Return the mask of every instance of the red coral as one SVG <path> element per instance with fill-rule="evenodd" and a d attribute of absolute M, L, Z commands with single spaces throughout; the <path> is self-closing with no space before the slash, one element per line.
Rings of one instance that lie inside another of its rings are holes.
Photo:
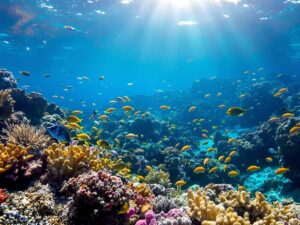
<path fill-rule="evenodd" d="M 1 204 L 6 201 L 6 200 L 9 196 L 8 193 L 7 195 L 3 189 L 0 189 L 0 204 Z"/>

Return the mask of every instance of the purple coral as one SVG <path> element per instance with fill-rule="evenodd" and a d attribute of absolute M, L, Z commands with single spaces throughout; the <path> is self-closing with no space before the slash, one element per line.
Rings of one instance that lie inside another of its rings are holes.
<path fill-rule="evenodd" d="M 156 217 L 153 211 L 147 211 L 145 214 L 145 219 L 141 220 L 138 220 L 135 225 L 157 225 L 157 222 Z"/>
<path fill-rule="evenodd" d="M 168 213 L 161 213 L 156 217 L 158 218 L 157 220 L 159 225 L 188 225 L 192 224 L 192 223 L 189 217 L 180 209 L 174 208 L 175 209 L 171 209 Z"/>
<path fill-rule="evenodd" d="M 112 224 L 122 224 L 122 221 L 125 219 L 126 215 L 120 213 L 121 207 L 127 204 L 132 195 L 126 186 L 119 177 L 113 176 L 110 173 L 103 171 L 98 172 L 91 172 L 85 173 L 75 178 L 71 178 L 62 188 L 62 192 L 70 194 L 72 197 L 72 201 L 70 202 L 69 215 L 70 220 L 75 224 L 103 224 L 107 225 Z"/>

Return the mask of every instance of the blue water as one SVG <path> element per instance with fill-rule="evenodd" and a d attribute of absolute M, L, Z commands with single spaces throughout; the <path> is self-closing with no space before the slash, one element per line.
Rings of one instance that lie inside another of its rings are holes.
<path fill-rule="evenodd" d="M 259 73 L 264 74 L 281 72 L 291 74 L 297 73 L 300 68 L 300 18 L 299 14 L 300 6 L 297 1 L 269 0 L 260 1 L 248 0 L 235 1 L 191 0 L 117 0 L 88 1 L 34 0 L 30 1 L 14 0 L 2 0 L 0 7 L 0 47 L 1 66 L 11 70 L 16 75 L 21 70 L 31 71 L 32 77 L 20 77 L 19 85 L 32 91 L 42 92 L 46 97 L 67 108 L 75 108 L 101 106 L 117 95 L 153 94 L 158 91 L 179 90 L 187 90 L 193 81 L 214 76 L 238 78 L 246 69 L 255 72 L 260 68 L 265 68 Z M 81 83 L 76 77 L 86 76 L 90 79 Z M 75 27 L 75 32 L 65 29 L 65 25 Z M 99 75 L 104 75 L 106 80 L 98 81 Z M 53 98 L 53 95 L 63 96 L 65 99 Z M 43 74 L 49 74 L 51 78 L 45 78 Z M 64 90 L 67 86 L 71 86 L 70 90 Z"/>

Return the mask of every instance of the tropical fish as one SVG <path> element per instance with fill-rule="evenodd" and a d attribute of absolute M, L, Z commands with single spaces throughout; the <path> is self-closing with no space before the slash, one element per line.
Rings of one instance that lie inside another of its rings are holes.
<path fill-rule="evenodd" d="M 299 132 L 300 131 L 300 127 L 299 126 L 295 126 L 290 129 L 290 134 L 295 134 Z"/>
<path fill-rule="evenodd" d="M 30 72 L 26 71 L 20 71 L 20 73 L 19 71 L 20 75 L 27 76 L 31 76 Z"/>
<path fill-rule="evenodd" d="M 187 150 L 191 149 L 191 145 L 186 145 L 182 147 L 181 152 L 187 151 Z"/>
<path fill-rule="evenodd" d="M 229 157 L 231 157 L 235 156 L 237 152 L 235 151 L 231 151 L 229 155 Z"/>
<path fill-rule="evenodd" d="M 123 214 L 127 213 L 127 212 L 130 207 L 129 203 L 127 202 L 125 203 L 124 203 L 118 213 L 119 214 Z"/>
<path fill-rule="evenodd" d="M 226 107 L 226 105 L 222 104 L 217 107 L 221 109 L 222 109 Z"/>
<path fill-rule="evenodd" d="M 62 142 L 67 141 L 67 142 L 71 141 L 71 136 L 69 131 L 65 126 L 58 124 L 56 125 L 52 125 L 54 126 L 47 127 L 47 130 L 51 137 L 55 139 L 60 142 Z"/>
<path fill-rule="evenodd" d="M 227 157 L 224 162 L 225 164 L 231 162 L 231 157 Z"/>
<path fill-rule="evenodd" d="M 229 138 L 228 141 L 229 144 L 233 142 L 234 140 L 234 138 Z"/>
<path fill-rule="evenodd" d="M 106 115 L 100 115 L 98 118 L 102 120 L 107 120 L 109 117 Z"/>
<path fill-rule="evenodd" d="M 272 157 L 269 157 L 265 158 L 267 162 L 272 163 L 270 162 L 274 162 L 273 161 Z"/>
<path fill-rule="evenodd" d="M 111 145 L 105 140 L 99 140 L 96 142 L 99 147 L 105 149 L 111 149 Z"/>
<path fill-rule="evenodd" d="M 82 130 L 83 128 L 83 127 L 76 123 L 69 123 L 68 126 L 73 129 L 75 129 Z"/>
<path fill-rule="evenodd" d="M 128 112 L 134 110 L 134 108 L 130 106 L 125 106 L 121 108 L 126 112 Z"/>
<path fill-rule="evenodd" d="M 253 165 L 251 167 L 250 165 L 247 169 L 248 172 L 254 172 L 261 169 L 259 166 Z"/>
<path fill-rule="evenodd" d="M 82 120 L 76 116 L 72 115 L 68 117 L 67 120 L 69 123 L 80 123 Z"/>
<path fill-rule="evenodd" d="M 223 156 L 219 156 L 218 159 L 219 163 L 220 162 L 224 160 L 225 156 L 221 155 Z"/>
<path fill-rule="evenodd" d="M 239 107 L 232 107 L 230 108 L 226 111 L 227 116 L 228 115 L 233 116 L 243 116 L 246 112 L 247 111 Z"/>
<path fill-rule="evenodd" d="M 292 113 L 285 113 L 281 116 L 284 118 L 294 117 L 294 114 Z"/>
<path fill-rule="evenodd" d="M 107 113 L 111 113 L 115 111 L 115 108 L 107 108 L 109 109 L 105 110 L 106 115 Z"/>
<path fill-rule="evenodd" d="M 81 134 L 77 134 L 77 138 L 82 141 L 90 141 L 91 139 L 89 135 L 84 133 L 79 133 Z"/>
<path fill-rule="evenodd" d="M 83 112 L 79 110 L 75 110 L 71 113 L 74 115 L 82 114 Z"/>
<path fill-rule="evenodd" d="M 276 154 L 277 152 L 274 148 L 270 148 L 269 147 L 268 152 L 272 154 Z"/>
<path fill-rule="evenodd" d="M 196 173 L 204 173 L 205 172 L 205 168 L 201 166 L 197 167 L 194 169 L 195 174 Z"/>
<path fill-rule="evenodd" d="M 269 119 L 270 122 L 277 121 L 281 118 L 278 117 L 273 117 Z"/>
<path fill-rule="evenodd" d="M 289 171 L 289 168 L 287 168 L 281 167 L 283 168 L 278 168 L 275 172 L 276 175 L 280 175 L 285 173 Z"/>
<path fill-rule="evenodd" d="M 148 165 L 144 168 L 148 171 L 152 171 L 154 169 L 150 166 Z"/>
<path fill-rule="evenodd" d="M 101 75 L 99 76 L 99 80 L 104 80 L 105 78 L 105 76 Z"/>
<path fill-rule="evenodd" d="M 210 173 L 214 173 L 218 171 L 218 166 L 216 166 L 212 168 L 207 172 Z"/>
<path fill-rule="evenodd" d="M 166 110 L 170 110 L 170 106 L 164 105 L 163 105 L 159 107 L 161 108 L 159 109 Z"/>
<path fill-rule="evenodd" d="M 129 133 L 125 135 L 126 140 L 127 139 L 131 139 L 139 137 L 138 136 L 138 135 L 131 133 Z"/>
<path fill-rule="evenodd" d="M 187 183 L 183 180 L 180 180 L 176 182 L 175 185 L 178 186 L 183 186 Z"/>
<path fill-rule="evenodd" d="M 212 148 L 208 148 L 207 151 L 208 152 L 217 151 L 217 148 L 210 147 Z"/>
<path fill-rule="evenodd" d="M 209 163 L 210 159 L 209 158 L 205 158 L 203 164 L 206 165 Z"/>
<path fill-rule="evenodd" d="M 67 25 L 65 25 L 64 28 L 70 31 L 76 31 L 76 30 L 73 26 Z"/>
<path fill-rule="evenodd" d="M 233 170 L 229 172 L 228 171 L 228 176 L 231 177 L 237 177 L 239 174 L 240 173 L 234 170 Z"/>
<path fill-rule="evenodd" d="M 191 112 L 195 111 L 197 108 L 196 106 L 191 106 L 188 111 Z"/>

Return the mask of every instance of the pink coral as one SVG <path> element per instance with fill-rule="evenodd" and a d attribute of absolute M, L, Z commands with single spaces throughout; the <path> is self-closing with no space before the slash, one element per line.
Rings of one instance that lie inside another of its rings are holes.
<path fill-rule="evenodd" d="M 6 200 L 9 196 L 8 193 L 7 195 L 3 189 L 0 189 L 0 204 L 1 204 L 6 201 Z"/>

